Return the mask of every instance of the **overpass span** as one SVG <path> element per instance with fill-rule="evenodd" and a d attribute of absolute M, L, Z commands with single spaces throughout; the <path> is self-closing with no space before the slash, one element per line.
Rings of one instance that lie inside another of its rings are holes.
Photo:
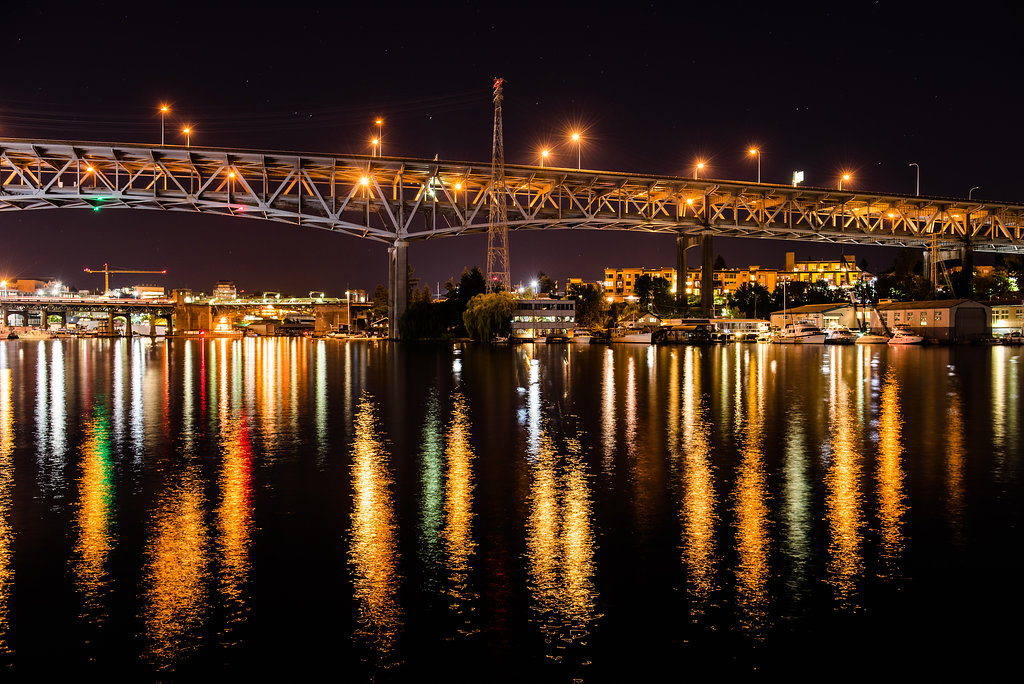
<path fill-rule="evenodd" d="M 1024 204 L 743 182 L 506 164 L 506 186 L 492 189 L 489 163 L 219 148 L 0 138 L 0 211 L 66 208 L 94 209 L 128 208 L 229 215 L 313 227 L 389 244 L 393 313 L 403 312 L 408 242 L 487 231 L 491 197 L 506 203 L 509 230 L 582 230 L 660 233 L 676 236 L 681 249 L 701 241 L 707 261 L 713 236 L 799 240 L 830 243 L 929 247 L 934 240 L 941 245 L 966 245 L 978 251 L 1024 253 Z"/>

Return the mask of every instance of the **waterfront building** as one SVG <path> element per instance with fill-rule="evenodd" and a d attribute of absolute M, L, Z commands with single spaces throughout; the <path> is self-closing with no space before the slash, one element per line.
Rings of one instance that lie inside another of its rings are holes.
<path fill-rule="evenodd" d="M 553 334 L 571 336 L 575 327 L 575 300 L 570 299 L 560 300 L 544 298 L 516 299 L 512 322 L 512 336 L 517 339 L 526 340 L 537 339 Z"/>
<path fill-rule="evenodd" d="M 776 328 L 780 328 L 798 321 L 809 321 L 823 330 L 836 325 L 842 325 L 852 329 L 860 326 L 859 321 L 862 320 L 863 310 L 859 308 L 855 315 L 853 304 L 845 302 L 807 305 L 777 311 L 771 314 L 771 325 Z"/>
<path fill-rule="evenodd" d="M 983 303 L 965 299 L 933 300 L 910 302 L 894 302 L 880 303 L 871 315 L 871 329 L 882 328 L 882 323 L 890 329 L 896 325 L 904 325 L 909 327 L 917 334 L 927 339 L 948 343 L 957 343 L 968 342 L 991 335 L 991 308 Z"/>
<path fill-rule="evenodd" d="M 1011 302 L 1001 301 L 984 302 L 991 309 L 992 335 L 999 336 L 1011 333 L 1024 333 L 1024 302 L 1019 300 Z"/>
<path fill-rule="evenodd" d="M 223 300 L 232 300 L 237 298 L 237 289 L 235 285 L 232 281 L 224 280 L 218 280 L 212 294 L 213 298 Z"/>

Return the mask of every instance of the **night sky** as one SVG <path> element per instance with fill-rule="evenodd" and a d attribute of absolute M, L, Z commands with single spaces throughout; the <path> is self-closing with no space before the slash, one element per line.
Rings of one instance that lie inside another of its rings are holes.
<path fill-rule="evenodd" d="M 489 162 L 493 76 L 505 77 L 504 127 L 508 163 L 536 163 L 541 146 L 555 147 L 553 165 L 575 166 L 575 151 L 566 138 L 576 125 L 585 130 L 584 168 L 691 176 L 696 158 L 708 160 L 707 177 L 754 180 L 757 168 L 745 150 L 761 147 L 763 181 L 786 183 L 794 170 L 805 170 L 808 186 L 833 186 L 844 168 L 854 175 L 850 188 L 913 194 L 917 164 L 921 164 L 921 194 L 963 197 L 976 185 L 975 198 L 1024 202 L 1021 121 L 1021 48 L 1015 22 L 1001 6 L 966 2 L 956 14 L 936 2 L 911 11 L 901 3 L 712 3 L 532 4 L 423 3 L 323 10 L 292 3 L 185 9 L 177 3 L 122 5 L 102 2 L 67 8 L 41 3 L 19 3 L 2 9 L 4 76 L 0 96 L 0 137 L 159 143 L 159 103 L 170 103 L 166 142 L 183 145 L 182 125 L 194 125 L 193 144 L 261 149 L 369 154 L 374 118 L 384 117 L 384 155 Z M 99 288 L 102 277 L 82 274 L 83 267 L 168 268 L 168 276 L 115 277 L 113 285 L 145 282 L 210 291 L 217 279 L 231 279 L 242 289 L 336 295 L 386 282 L 386 247 L 379 243 L 271 222 L 159 211 L 68 211 L 0 212 L 0 276 L 58 277 L 81 288 Z M 511 232 L 512 281 L 527 280 L 540 269 L 560 280 L 570 275 L 599 281 L 604 266 L 674 265 L 674 238 L 642 234 Z M 469 266 L 486 266 L 486 235 L 411 244 L 409 262 L 432 289 Z M 730 266 L 781 267 L 786 250 L 806 259 L 837 256 L 842 248 L 808 243 L 718 239 L 716 248 Z M 895 249 L 847 248 L 877 272 L 891 265 Z"/>

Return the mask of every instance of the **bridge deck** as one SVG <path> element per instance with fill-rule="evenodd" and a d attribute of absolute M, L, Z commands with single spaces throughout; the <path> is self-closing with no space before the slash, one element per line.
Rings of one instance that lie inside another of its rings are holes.
<path fill-rule="evenodd" d="M 948 198 L 874 193 L 704 179 L 511 165 L 506 166 L 507 187 L 491 189 L 489 163 L 481 163 L 269 151 L 40 140 L 0 139 L 0 210 L 66 208 L 134 208 L 207 213 L 256 218 L 314 227 L 389 243 L 487 231 L 488 203 L 496 196 L 506 203 L 510 230 L 587 229 L 785 239 L 852 244 L 919 245 L 968 241 L 979 251 L 1024 252 L 1024 204 Z"/>

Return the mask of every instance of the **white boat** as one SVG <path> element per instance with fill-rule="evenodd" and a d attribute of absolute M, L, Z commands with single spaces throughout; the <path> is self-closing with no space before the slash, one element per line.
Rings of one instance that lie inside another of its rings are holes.
<path fill-rule="evenodd" d="M 889 340 L 889 336 L 869 332 L 862 335 L 856 340 L 856 344 L 886 344 Z"/>
<path fill-rule="evenodd" d="M 826 337 L 826 333 L 817 326 L 806 321 L 798 321 L 798 322 L 786 325 L 781 332 L 776 341 L 783 344 L 824 344 Z"/>
<path fill-rule="evenodd" d="M 826 331 L 826 335 L 825 344 L 846 345 L 853 344 L 857 339 L 857 335 L 846 326 L 838 325 L 829 327 Z"/>
<path fill-rule="evenodd" d="M 902 345 L 921 344 L 925 338 L 916 334 L 906 325 L 898 325 L 893 328 L 893 337 L 889 339 L 888 344 L 893 345 Z"/>
<path fill-rule="evenodd" d="M 575 344 L 589 344 L 592 336 L 588 333 L 577 333 L 572 336 L 571 342 Z"/>

